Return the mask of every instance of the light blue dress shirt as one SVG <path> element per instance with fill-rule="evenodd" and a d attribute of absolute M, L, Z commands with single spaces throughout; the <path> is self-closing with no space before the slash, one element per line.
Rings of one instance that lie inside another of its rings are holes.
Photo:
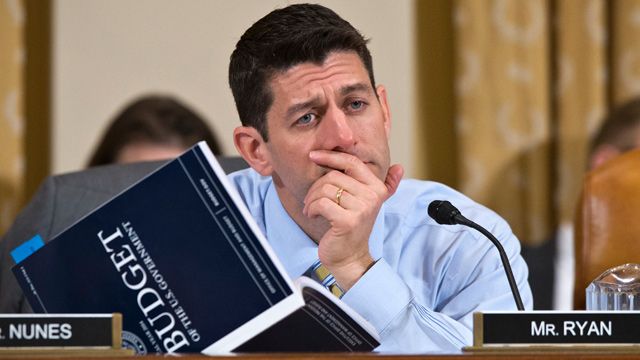
<path fill-rule="evenodd" d="M 493 212 L 447 186 L 430 181 L 402 180 L 395 194 L 384 203 L 377 218 L 369 240 L 370 253 L 376 262 L 341 299 L 371 323 L 381 335 L 381 344 L 375 351 L 391 353 L 460 352 L 461 348 L 472 344 L 472 314 L 476 311 L 517 309 L 497 250 L 492 243 L 477 231 L 461 225 L 439 225 L 427 215 L 428 204 L 434 200 L 448 200 L 468 218 L 486 228 L 498 238 L 508 255 L 525 307 L 530 310 L 534 301 L 527 281 L 528 269 L 520 253 L 520 244 L 505 221 Z M 250 211 L 291 277 L 296 278 L 305 272 L 317 258 L 317 246 L 288 215 L 281 203 L 270 177 L 262 177 L 251 169 L 232 173 L 229 177 L 236 186 Z"/>

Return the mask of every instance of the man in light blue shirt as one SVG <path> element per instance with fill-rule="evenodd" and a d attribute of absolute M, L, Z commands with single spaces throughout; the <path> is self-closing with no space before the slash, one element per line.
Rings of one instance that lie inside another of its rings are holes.
<path fill-rule="evenodd" d="M 431 200 L 448 199 L 469 218 L 486 227 L 501 241 L 513 266 L 515 278 L 527 309 L 533 305 L 527 279 L 527 267 L 520 255 L 519 243 L 506 223 L 494 213 L 447 187 L 437 183 L 411 180 L 402 180 L 402 166 L 390 164 L 388 141 L 391 121 L 386 89 L 375 84 L 371 56 L 362 35 L 334 12 L 322 6 L 302 4 L 273 11 L 251 26 L 240 39 L 231 57 L 229 79 L 242 125 L 234 130 L 235 147 L 252 168 L 230 176 L 291 277 L 301 276 L 317 259 L 330 271 L 345 294 L 342 299 L 373 324 L 382 337 L 379 351 L 402 352 L 456 352 L 472 341 L 472 315 L 474 311 L 516 309 L 498 253 L 491 243 L 473 230 L 459 226 L 441 226 L 427 216 L 426 209 Z"/>

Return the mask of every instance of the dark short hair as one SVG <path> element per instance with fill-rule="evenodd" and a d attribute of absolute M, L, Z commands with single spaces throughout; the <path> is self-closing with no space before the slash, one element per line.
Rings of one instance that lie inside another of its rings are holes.
<path fill-rule="evenodd" d="M 284 71 L 298 64 L 309 62 L 321 64 L 332 51 L 353 51 L 360 57 L 368 73 L 372 87 L 375 83 L 371 56 L 367 46 L 367 40 L 348 22 L 331 10 L 321 5 L 309 4 L 297 4 L 273 11 L 256 22 L 243 34 L 231 56 L 229 68 L 229 81 L 242 125 L 256 128 L 264 139 L 268 141 L 266 115 L 273 102 L 273 97 L 269 83 L 275 73 Z"/>
<path fill-rule="evenodd" d="M 133 143 L 141 143 L 164 144 L 187 148 L 202 140 L 206 141 L 214 154 L 220 154 L 220 146 L 213 132 L 204 119 L 178 100 L 172 97 L 157 95 L 152 95 L 139 98 L 124 107 L 107 128 L 89 161 L 88 166 L 95 166 L 109 164 L 115 162 L 119 153 L 124 147 Z"/>
<path fill-rule="evenodd" d="M 591 144 L 591 155 L 601 145 L 607 144 L 613 146 L 621 152 L 625 152 L 633 149 L 637 147 L 637 136 L 640 129 L 640 98 L 636 98 L 626 102 L 615 108 L 604 118 L 600 128 L 593 138 Z"/>

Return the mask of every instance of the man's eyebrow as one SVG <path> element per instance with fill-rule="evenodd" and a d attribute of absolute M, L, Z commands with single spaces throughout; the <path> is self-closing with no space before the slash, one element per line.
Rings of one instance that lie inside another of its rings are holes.
<path fill-rule="evenodd" d="M 357 92 L 371 92 L 373 91 L 372 87 L 367 84 L 363 83 L 355 83 L 357 84 L 347 85 L 345 86 L 340 89 L 340 94 L 343 96 L 350 94 L 348 93 Z"/>
<path fill-rule="evenodd" d="M 289 107 L 286 112 L 286 117 L 289 118 L 295 115 L 299 112 L 306 109 L 311 108 L 316 106 L 321 102 L 320 97 L 317 96 L 315 97 L 303 102 L 294 104 Z"/>
<path fill-rule="evenodd" d="M 317 107 L 322 102 L 320 96 L 315 97 L 303 102 L 294 104 L 289 107 L 286 112 L 286 118 L 289 118 L 295 115 L 299 112 L 310 108 Z M 373 91 L 372 87 L 365 83 L 357 83 L 355 84 L 347 85 L 339 89 L 339 91 L 342 96 L 345 96 L 351 93 L 356 92 L 366 92 L 368 93 Z"/>

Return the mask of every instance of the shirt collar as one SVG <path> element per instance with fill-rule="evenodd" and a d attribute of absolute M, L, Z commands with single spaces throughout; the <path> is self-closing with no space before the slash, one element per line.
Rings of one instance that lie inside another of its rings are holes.
<path fill-rule="evenodd" d="M 303 274 L 318 258 L 317 251 L 317 244 L 309 237 L 304 232 L 293 220 L 288 214 L 284 208 L 278 196 L 275 186 L 271 183 L 266 195 L 264 206 L 266 237 L 291 278 L 296 278 Z"/>

